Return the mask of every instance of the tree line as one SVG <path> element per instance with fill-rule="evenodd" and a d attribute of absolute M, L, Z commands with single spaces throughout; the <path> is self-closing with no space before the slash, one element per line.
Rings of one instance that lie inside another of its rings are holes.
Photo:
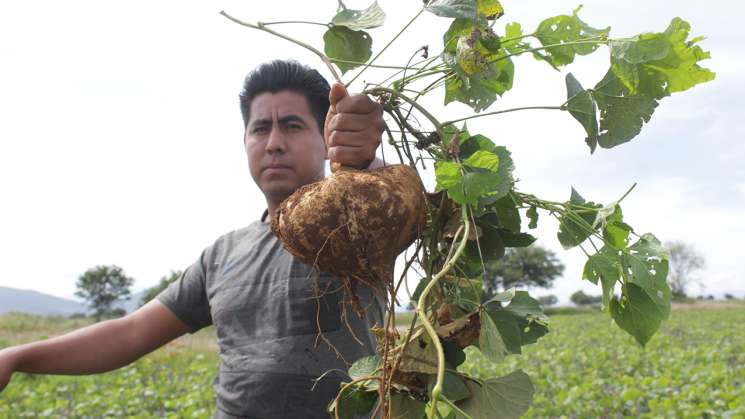
<path fill-rule="evenodd" d="M 535 244 L 528 247 L 506 249 L 503 257 L 484 266 L 484 290 L 483 297 L 486 301 L 503 290 L 513 287 L 551 288 L 555 280 L 563 275 L 565 267 L 554 251 Z M 121 316 L 127 313 L 116 305 L 131 298 L 131 288 L 135 279 L 126 275 L 122 268 L 115 265 L 99 265 L 85 271 L 78 279 L 76 283 L 77 290 L 75 295 L 82 298 L 96 320 Z M 705 258 L 691 245 L 681 241 L 666 242 L 670 255 L 670 266 L 669 283 L 675 299 L 684 300 L 688 298 L 688 289 L 695 284 L 702 284 L 702 280 L 695 274 L 705 267 Z M 170 273 L 160 278 L 159 282 L 145 291 L 139 303 L 141 307 L 154 298 L 170 284 L 181 277 L 184 272 L 171 269 Z M 571 295 L 570 301 L 578 306 L 599 306 L 603 298 L 598 295 L 589 295 L 580 290 Z M 539 298 L 540 303 L 546 307 L 558 304 L 558 298 L 554 295 L 548 295 Z"/>
<path fill-rule="evenodd" d="M 87 270 L 79 276 L 76 282 L 76 296 L 84 300 L 93 317 L 98 321 L 107 318 L 121 317 L 127 312 L 123 309 L 117 304 L 131 299 L 131 288 L 134 283 L 134 279 L 126 274 L 121 267 L 114 265 L 98 265 Z M 182 271 L 176 271 L 172 270 L 168 275 L 161 277 L 159 283 L 145 291 L 139 303 L 140 307 L 154 298 L 170 284 L 182 276 Z"/>

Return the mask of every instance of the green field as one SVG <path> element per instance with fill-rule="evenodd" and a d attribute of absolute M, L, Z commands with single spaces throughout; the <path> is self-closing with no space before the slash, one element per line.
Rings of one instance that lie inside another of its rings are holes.
<path fill-rule="evenodd" d="M 644 350 L 637 346 L 631 337 L 622 332 L 602 313 L 551 316 L 551 333 L 525 351 L 525 355 L 509 357 L 504 364 L 495 366 L 479 358 L 460 368 L 474 375 L 505 374 L 515 369 L 524 369 L 534 380 L 536 395 L 528 417 L 692 417 L 720 417 L 745 418 L 745 305 L 720 306 L 677 310 Z M 210 417 L 214 407 L 211 385 L 217 366 L 216 351 L 210 329 L 177 341 L 121 370 L 103 375 L 79 377 L 36 376 L 15 374 L 9 387 L 0 395 L 0 418 L 35 417 Z M 0 347 L 46 337 L 86 324 L 85 320 L 53 320 L 22 316 L 0 316 Z"/>

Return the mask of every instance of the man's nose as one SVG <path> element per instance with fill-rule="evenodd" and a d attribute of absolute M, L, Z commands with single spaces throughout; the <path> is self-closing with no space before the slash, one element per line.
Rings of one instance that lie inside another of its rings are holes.
<path fill-rule="evenodd" d="M 266 144 L 266 151 L 270 154 L 278 153 L 280 154 L 286 152 L 286 140 L 283 134 L 280 129 L 275 129 L 271 130 L 269 137 Z"/>

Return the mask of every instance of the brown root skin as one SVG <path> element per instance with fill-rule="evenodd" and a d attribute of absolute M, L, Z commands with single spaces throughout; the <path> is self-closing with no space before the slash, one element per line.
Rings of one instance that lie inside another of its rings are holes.
<path fill-rule="evenodd" d="M 343 168 L 322 181 L 301 187 L 281 204 L 272 216 L 272 228 L 289 252 L 305 263 L 325 272 L 329 272 L 344 280 L 348 299 L 359 316 L 363 314 L 353 290 L 360 282 L 372 288 L 384 297 L 393 280 L 393 270 L 396 257 L 413 243 L 419 236 L 425 225 L 426 205 L 423 186 L 415 169 L 405 165 L 393 165 L 370 171 Z"/>

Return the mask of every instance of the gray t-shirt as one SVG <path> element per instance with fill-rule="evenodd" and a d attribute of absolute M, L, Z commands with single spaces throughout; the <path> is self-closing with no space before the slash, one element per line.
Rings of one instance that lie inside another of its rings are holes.
<path fill-rule="evenodd" d="M 292 256 L 271 231 L 268 223 L 257 221 L 247 227 L 224 235 L 202 253 L 201 257 L 157 298 L 194 331 L 215 324 L 220 354 L 220 367 L 214 385 L 217 401 L 216 418 L 327 418 L 326 407 L 339 391 L 339 382 L 346 376 L 340 372 L 326 373 L 311 392 L 315 380 L 329 370 L 347 371 L 347 365 L 362 357 L 374 354 L 375 340 L 370 331 L 375 324 L 382 325 L 383 305 L 370 289 L 359 285 L 357 291 L 361 303 L 368 308 L 366 318 L 360 319 L 347 307 L 348 323 L 362 343 L 356 341 L 342 320 L 340 302 L 343 296 L 340 281 L 327 273 L 318 273 Z M 318 336 L 318 327 L 343 357 L 344 361 Z M 314 297 L 316 284 L 322 290 L 327 290 L 320 299 Z"/>

